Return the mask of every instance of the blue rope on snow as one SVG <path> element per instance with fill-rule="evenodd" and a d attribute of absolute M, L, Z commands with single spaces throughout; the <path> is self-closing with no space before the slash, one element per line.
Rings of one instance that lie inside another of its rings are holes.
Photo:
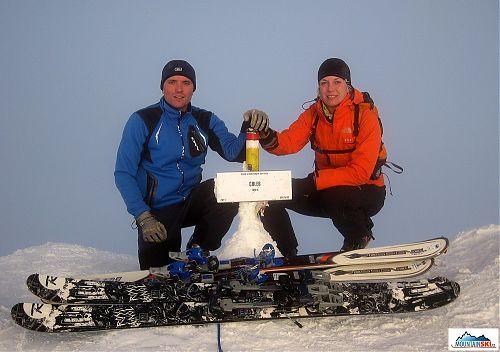
<path fill-rule="evenodd" d="M 219 321 L 217 324 L 217 332 L 218 348 L 218 352 L 223 352 L 222 348 L 221 347 L 221 326 Z"/>

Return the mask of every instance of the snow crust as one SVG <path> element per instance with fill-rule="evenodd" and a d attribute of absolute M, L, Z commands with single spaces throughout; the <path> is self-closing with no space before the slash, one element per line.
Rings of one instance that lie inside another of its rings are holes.
<path fill-rule="evenodd" d="M 488 225 L 480 228 L 464 231 L 451 238 L 448 252 L 437 258 L 435 265 L 424 277 L 444 276 L 458 282 L 461 287 L 461 295 L 455 302 L 432 311 L 405 314 L 304 319 L 300 320 L 304 327 L 300 329 L 292 321 L 286 320 L 263 322 L 230 323 L 221 325 L 222 349 L 226 351 L 374 351 L 446 351 L 448 341 L 448 328 L 492 328 L 500 326 L 499 316 L 500 260 L 499 251 L 500 225 Z M 0 258 L 0 351 L 217 351 L 217 325 L 147 328 L 98 332 L 50 334 L 29 331 L 17 326 L 10 318 L 10 308 L 17 302 L 37 302 L 36 298 L 26 289 L 25 280 L 28 275 L 35 272 L 62 275 L 87 274 L 133 270 L 138 270 L 137 257 L 118 254 L 72 244 L 56 243 L 47 243 L 40 246 L 26 248 Z M 230 257 L 252 255 L 254 249 L 269 240 L 260 228 L 248 229 L 253 226 L 251 220 L 249 224 L 243 223 L 233 237 L 228 239 L 218 254 Z M 252 231 L 259 236 L 249 236 Z"/>

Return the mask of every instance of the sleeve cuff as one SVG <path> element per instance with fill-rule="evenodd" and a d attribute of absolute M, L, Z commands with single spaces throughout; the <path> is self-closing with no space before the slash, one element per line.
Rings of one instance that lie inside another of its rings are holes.
<path fill-rule="evenodd" d="M 262 147 L 266 150 L 270 150 L 274 149 L 278 146 L 278 142 L 277 135 L 276 131 L 269 129 L 269 132 L 267 136 L 259 140 Z"/>

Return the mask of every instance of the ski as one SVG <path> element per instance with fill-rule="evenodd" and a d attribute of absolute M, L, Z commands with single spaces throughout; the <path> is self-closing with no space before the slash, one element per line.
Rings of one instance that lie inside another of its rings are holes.
<path fill-rule="evenodd" d="M 412 243 L 388 246 L 368 248 L 346 252 L 331 252 L 301 255 L 287 258 L 274 258 L 274 253 L 265 253 L 273 250 L 265 247 L 260 255 L 253 258 L 237 258 L 229 260 L 217 260 L 206 253 L 201 254 L 194 252 L 187 256 L 176 253 L 174 257 L 177 261 L 162 267 L 147 270 L 87 275 L 76 278 L 82 279 L 127 282 L 137 282 L 150 280 L 151 278 L 158 277 L 165 279 L 178 278 L 185 280 L 198 281 L 203 280 L 202 273 L 215 273 L 216 279 L 225 277 L 229 273 L 242 268 L 252 266 L 258 267 L 261 274 L 277 271 L 282 271 L 304 269 L 317 270 L 349 265 L 374 264 L 379 263 L 411 261 L 421 260 L 435 257 L 445 252 L 449 243 L 447 238 L 439 237 L 429 240 Z"/>
<path fill-rule="evenodd" d="M 78 332 L 83 331 L 210 323 L 219 322 L 233 322 L 253 320 L 268 320 L 275 319 L 377 314 L 405 313 L 429 310 L 448 304 L 459 295 L 460 289 L 458 284 L 445 278 L 438 277 L 419 281 L 402 282 L 338 283 L 315 279 L 309 284 L 291 282 L 283 279 L 280 283 L 273 283 L 274 289 L 268 290 L 242 291 L 249 293 L 239 297 L 229 296 L 223 293 L 213 294 L 208 302 L 183 302 L 128 304 L 68 305 L 25 303 L 18 303 L 11 310 L 11 316 L 16 323 L 27 329 L 44 332 Z"/>
<path fill-rule="evenodd" d="M 448 239 L 443 237 L 433 239 L 419 242 L 398 245 L 369 248 L 359 250 L 343 252 L 333 256 L 321 258 L 322 262 L 340 265 L 350 265 L 358 263 L 366 263 L 393 262 L 423 259 L 437 256 L 445 252 L 449 245 Z"/>
<path fill-rule="evenodd" d="M 256 287 L 248 277 L 254 277 L 254 282 L 270 284 L 280 281 L 281 276 L 289 274 L 300 280 L 301 274 L 309 272 L 317 278 L 331 282 L 378 279 L 379 280 L 401 279 L 421 275 L 431 268 L 433 264 L 433 258 L 423 260 L 400 262 L 344 266 L 323 271 L 286 271 L 261 274 L 253 272 L 252 268 L 249 273 L 243 268 L 239 271 L 235 271 L 233 277 L 228 276 L 225 281 L 216 282 L 213 277 L 209 281 L 205 274 L 205 282 L 185 282 L 181 280 L 152 280 L 136 282 L 103 281 L 71 278 L 37 274 L 30 275 L 27 280 L 28 289 L 46 303 L 128 303 L 197 301 L 207 301 L 213 292 L 229 284 L 232 292 L 238 292 L 242 290 L 252 290 Z M 263 289 L 267 286 L 256 286 Z"/>

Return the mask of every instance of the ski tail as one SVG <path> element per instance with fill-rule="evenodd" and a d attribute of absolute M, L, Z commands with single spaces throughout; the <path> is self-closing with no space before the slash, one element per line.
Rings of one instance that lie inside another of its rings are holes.
<path fill-rule="evenodd" d="M 394 262 L 410 260 L 417 260 L 435 257 L 446 252 L 449 245 L 449 240 L 445 236 L 419 242 L 405 244 L 368 248 L 345 252 L 321 258 L 321 262 L 339 265 L 365 264 L 369 263 Z"/>
<path fill-rule="evenodd" d="M 344 281 L 367 280 L 390 280 L 414 277 L 425 273 L 434 265 L 434 258 L 420 260 L 372 264 L 362 265 L 342 266 L 324 270 L 322 275 L 330 281 Z"/>

